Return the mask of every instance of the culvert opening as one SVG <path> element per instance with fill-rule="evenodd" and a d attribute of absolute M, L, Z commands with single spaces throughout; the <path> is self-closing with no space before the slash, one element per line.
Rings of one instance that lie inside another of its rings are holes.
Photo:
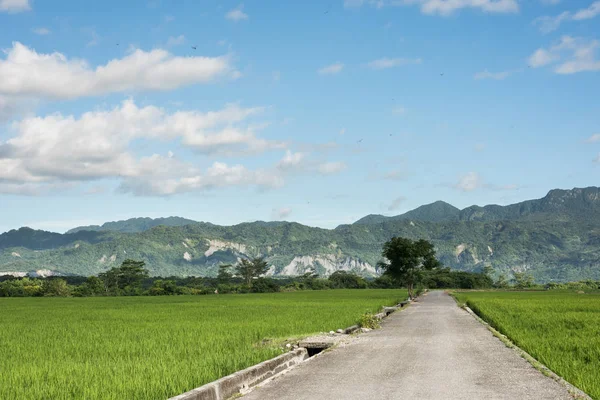
<path fill-rule="evenodd" d="M 314 356 L 320 353 L 329 347 L 331 346 L 327 345 L 316 345 L 314 346 L 306 347 L 307 353 L 308 351 L 308 356 L 309 358 Z"/>

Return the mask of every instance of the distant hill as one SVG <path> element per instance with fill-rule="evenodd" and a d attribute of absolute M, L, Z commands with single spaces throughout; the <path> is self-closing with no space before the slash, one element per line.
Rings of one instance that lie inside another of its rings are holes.
<path fill-rule="evenodd" d="M 84 226 L 73 228 L 65 233 L 76 233 L 82 231 L 110 231 L 130 233 L 142 232 L 157 226 L 182 226 L 199 223 L 195 221 L 179 217 L 155 218 L 142 217 L 138 218 L 131 218 L 131 219 L 105 223 L 101 226 L 97 225 Z"/>
<path fill-rule="evenodd" d="M 543 199 L 530 200 L 506 206 L 494 205 L 487 205 L 483 207 L 474 205 L 461 210 L 447 203 L 440 201 L 419 207 L 402 215 L 388 217 L 380 215 L 370 215 L 355 222 L 355 224 L 378 224 L 384 222 L 402 220 L 410 220 L 430 222 L 459 221 L 491 221 L 514 220 L 540 220 L 547 219 L 568 221 L 578 219 L 600 218 L 600 188 L 596 187 L 578 188 L 570 190 L 552 190 Z"/>
<path fill-rule="evenodd" d="M 426 205 L 421 206 L 404 214 L 392 217 L 387 217 L 380 215 L 370 215 L 362 218 L 354 223 L 356 224 L 375 224 L 388 221 L 407 220 L 413 220 L 429 222 L 440 222 L 458 220 L 459 218 L 460 210 L 457 208 L 443 201 L 436 201 L 436 202 Z"/>
<path fill-rule="evenodd" d="M 596 188 L 568 190 L 553 190 L 545 197 L 508 206 L 474 206 L 461 210 L 442 202 L 426 205 L 397 217 L 368 216 L 352 225 L 343 225 L 332 230 L 310 227 L 292 222 L 268 222 L 260 221 L 229 226 L 221 226 L 174 217 L 161 219 L 142 218 L 105 224 L 93 230 L 77 228 L 66 235 L 24 228 L 0 234 L 0 273 L 16 274 L 31 271 L 52 271 L 56 273 L 88 275 L 99 273 L 119 264 L 127 258 L 144 260 L 153 275 L 200 276 L 215 276 L 220 262 L 235 263 L 241 257 L 265 256 L 271 266 L 270 273 L 276 275 L 298 275 L 312 267 L 324 276 L 338 270 L 353 271 L 363 275 L 376 275 L 375 265 L 381 258 L 381 245 L 393 235 L 432 240 L 442 264 L 458 270 L 478 271 L 488 264 L 497 272 L 510 275 L 514 272 L 529 272 L 540 282 L 586 279 L 600 279 L 600 191 Z"/>

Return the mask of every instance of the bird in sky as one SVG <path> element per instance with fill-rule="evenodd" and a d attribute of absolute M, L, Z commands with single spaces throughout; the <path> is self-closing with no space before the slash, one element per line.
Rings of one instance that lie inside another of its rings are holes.
<path fill-rule="evenodd" d="M 357 143 L 361 143 L 363 141 L 362 137 L 361 139 L 357 141 Z"/>
<path fill-rule="evenodd" d="M 197 46 L 191 46 L 192 49 L 196 50 L 197 48 Z"/>
<path fill-rule="evenodd" d="M 440 76 L 444 76 L 444 73 L 441 73 Z"/>

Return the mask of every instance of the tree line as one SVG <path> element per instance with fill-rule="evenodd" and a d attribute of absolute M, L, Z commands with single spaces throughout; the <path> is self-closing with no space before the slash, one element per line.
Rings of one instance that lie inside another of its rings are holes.
<path fill-rule="evenodd" d="M 494 272 L 489 266 L 479 273 L 451 270 L 442 266 L 435 256 L 434 246 L 426 240 L 413 240 L 395 236 L 383 245 L 382 260 L 376 265 L 382 275 L 374 279 L 368 279 L 348 271 L 337 271 L 326 278 L 319 276 L 313 268 L 298 277 L 278 278 L 265 277 L 270 267 L 264 258 L 242 259 L 236 265 L 226 264 L 219 265 L 217 277 L 150 277 L 144 262 L 130 259 L 126 260 L 118 267 L 114 267 L 96 276 L 80 277 L 20 278 L 0 277 L 0 297 L 68 296 L 85 297 L 89 296 L 196 295 L 236 293 L 259 293 L 304 290 L 387 288 L 407 288 L 412 299 L 424 288 L 439 289 L 539 288 L 553 289 L 575 287 L 600 288 L 600 282 L 592 281 L 564 284 L 535 285 L 531 276 L 524 273 L 515 273 L 511 281 L 501 274 L 495 281 L 492 277 Z"/>

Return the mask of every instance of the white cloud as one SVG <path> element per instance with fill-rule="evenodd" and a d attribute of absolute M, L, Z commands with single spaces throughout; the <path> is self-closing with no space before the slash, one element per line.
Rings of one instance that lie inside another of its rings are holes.
<path fill-rule="evenodd" d="M 581 20 L 590 19 L 600 15 L 600 1 L 594 1 L 588 8 L 577 11 L 573 16 L 573 20 Z"/>
<path fill-rule="evenodd" d="M 529 59 L 531 67 L 538 67 L 560 62 L 554 69 L 554 72 L 558 74 L 570 74 L 588 71 L 600 71 L 600 60 L 596 59 L 596 51 L 600 46 L 600 41 L 581 38 L 576 38 L 569 36 L 563 36 L 559 42 L 548 49 L 538 49 Z"/>
<path fill-rule="evenodd" d="M 44 27 L 40 27 L 32 29 L 32 32 L 39 35 L 47 35 L 51 33 L 52 32 L 48 29 Z"/>
<path fill-rule="evenodd" d="M 101 38 L 100 37 L 96 32 L 95 30 L 91 29 L 92 30 L 87 30 L 92 38 L 91 39 L 91 40 L 86 43 L 86 46 L 89 47 L 95 46 L 99 44 Z M 13 45 L 14 47 L 14 42 Z"/>
<path fill-rule="evenodd" d="M 344 135 L 346 131 L 346 130 L 347 129 L 344 128 L 340 129 L 339 133 L 340 135 Z"/>
<path fill-rule="evenodd" d="M 557 60 L 558 56 L 544 49 L 538 49 L 529 57 L 528 62 L 529 65 L 534 68 L 541 67 L 549 64 Z"/>
<path fill-rule="evenodd" d="M 420 7 L 422 13 L 430 15 L 434 15 L 449 16 L 459 10 L 467 8 L 477 9 L 483 12 L 490 13 L 515 13 L 519 11 L 519 5 L 517 0 L 345 0 L 345 6 L 349 8 L 352 7 L 359 7 L 366 3 L 378 9 L 387 6 L 407 6 L 416 5 Z"/>
<path fill-rule="evenodd" d="M 454 187 L 458 189 L 467 192 L 475 190 L 483 187 L 483 182 L 481 178 L 477 173 L 473 172 L 469 172 L 468 174 L 462 176 L 459 181 Z"/>
<path fill-rule="evenodd" d="M 180 35 L 175 37 L 171 36 L 169 37 L 167 41 L 167 46 L 171 47 L 174 46 L 183 45 L 181 44 L 185 43 L 185 37 L 184 35 Z"/>
<path fill-rule="evenodd" d="M 273 81 L 277 82 L 280 81 L 281 77 L 281 75 L 280 71 L 273 71 L 272 75 Z"/>
<path fill-rule="evenodd" d="M 18 12 L 31 10 L 31 6 L 29 0 L 0 0 L 0 12 L 5 12 L 14 13 Z"/>
<path fill-rule="evenodd" d="M 322 75 L 335 74 L 339 73 L 344 68 L 344 64 L 338 62 L 333 64 L 332 64 L 319 69 L 318 74 Z"/>
<path fill-rule="evenodd" d="M 559 4 L 561 0 L 540 0 L 542 4 L 547 5 L 554 5 Z"/>
<path fill-rule="evenodd" d="M 169 23 L 174 21 L 175 19 L 175 17 L 170 15 L 166 15 L 164 18 L 166 23 Z"/>
<path fill-rule="evenodd" d="M 485 79 L 502 80 L 508 77 L 517 71 L 515 71 L 510 70 L 506 71 L 494 72 L 489 72 L 486 68 L 484 71 L 476 73 L 474 77 L 474 79 L 479 80 Z"/>
<path fill-rule="evenodd" d="M 281 220 L 286 218 L 290 216 L 292 212 L 292 209 L 288 207 L 284 207 L 282 208 L 277 208 L 279 209 L 274 208 L 272 211 L 271 218 L 273 220 Z"/>
<path fill-rule="evenodd" d="M 241 4 L 236 8 L 231 10 L 227 13 L 225 17 L 230 20 L 237 22 L 243 20 L 249 19 L 248 15 L 243 12 L 243 4 Z"/>
<path fill-rule="evenodd" d="M 542 33 L 546 34 L 556 30 L 564 21 L 569 20 L 571 16 L 570 12 L 566 11 L 554 17 L 548 16 L 544 16 L 536 18 L 533 22 L 534 25 L 537 25 Z"/>
<path fill-rule="evenodd" d="M 367 66 L 374 70 L 378 70 L 390 68 L 400 66 L 412 64 L 421 64 L 422 60 L 419 58 L 415 59 L 399 58 L 384 58 L 386 57 L 375 60 L 368 63 Z"/>
<path fill-rule="evenodd" d="M 285 156 L 278 162 L 277 167 L 282 170 L 288 170 L 292 169 L 297 168 L 302 165 L 302 163 L 305 158 L 306 154 L 299 152 L 293 153 L 289 150 L 287 150 Z"/>
<path fill-rule="evenodd" d="M 558 29 L 563 22 L 568 21 L 578 21 L 590 19 L 600 15 L 600 1 L 595 1 L 588 7 L 577 11 L 573 13 L 565 11 L 556 16 L 544 16 L 536 18 L 533 22 L 534 25 L 538 25 L 541 32 L 545 34 L 549 33 Z"/>
<path fill-rule="evenodd" d="M 392 211 L 396 210 L 406 201 L 406 197 L 402 196 L 399 196 L 391 202 L 391 203 L 388 207 L 388 211 Z"/>
<path fill-rule="evenodd" d="M 176 57 L 164 50 L 157 49 L 147 52 L 138 49 L 121 59 L 115 59 L 101 66 L 92 69 L 85 60 L 71 59 L 60 53 L 40 54 L 16 41 L 11 49 L 7 50 L 5 59 L 0 59 L 0 95 L 15 96 L 25 96 L 56 99 L 71 99 L 79 97 L 138 90 L 168 90 L 187 85 L 211 82 L 221 76 L 234 73 L 227 57 Z"/>
<path fill-rule="evenodd" d="M 0 182 L 26 186 L 29 191 L 33 185 L 49 185 L 67 182 L 79 182 L 109 178 L 124 178 L 123 187 L 135 193 L 152 193 L 166 194 L 195 189 L 237 184 L 243 184 L 243 179 L 261 186 L 277 186 L 282 182 L 276 171 L 248 171 L 242 166 L 229 166 L 217 162 L 204 175 L 197 167 L 179 160 L 170 152 L 166 158 L 156 154 L 144 157 L 136 157 L 130 147 L 133 141 L 140 139 L 165 142 L 175 140 L 194 150 L 210 154 L 225 154 L 239 152 L 253 153 L 283 147 L 283 144 L 256 137 L 247 119 L 261 112 L 262 108 L 241 108 L 236 105 L 229 105 L 221 110 L 204 113 L 192 111 L 179 111 L 170 114 L 159 108 L 152 106 L 138 108 L 132 100 L 127 100 L 120 106 L 108 111 L 97 111 L 85 113 L 79 118 L 54 114 L 44 117 L 26 118 L 12 124 L 11 131 L 14 135 L 5 142 L 0 143 Z M 223 177 L 223 183 L 216 182 L 218 177 Z"/>
<path fill-rule="evenodd" d="M 326 175 L 334 174 L 338 173 L 342 171 L 346 168 L 345 164 L 341 162 L 327 162 L 318 166 L 318 170 L 321 174 Z"/>
<path fill-rule="evenodd" d="M 587 139 L 586 140 L 585 142 L 589 143 L 593 143 L 600 142 L 600 133 L 596 134 L 594 134 Z"/>

